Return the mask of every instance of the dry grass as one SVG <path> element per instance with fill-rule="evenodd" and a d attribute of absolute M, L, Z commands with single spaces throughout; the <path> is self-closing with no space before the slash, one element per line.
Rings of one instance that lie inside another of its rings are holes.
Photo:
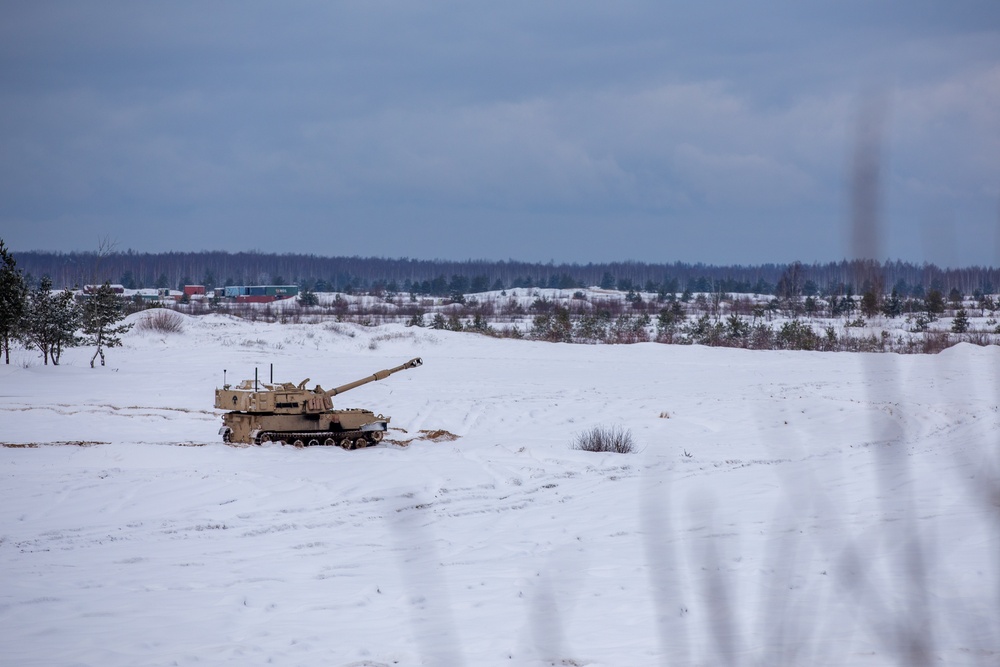
<path fill-rule="evenodd" d="M 581 451 L 617 453 L 625 454 L 634 452 L 636 448 L 634 439 L 630 430 L 620 426 L 616 425 L 610 427 L 598 426 L 576 436 L 573 448 Z"/>
<path fill-rule="evenodd" d="M 370 341 L 368 345 L 368 349 L 373 351 L 379 349 L 381 342 L 403 341 L 406 340 L 416 341 L 416 335 L 412 332 L 396 332 L 374 336 Z"/>
<path fill-rule="evenodd" d="M 166 309 L 159 308 L 151 309 L 136 325 L 136 330 L 160 333 L 179 333 L 183 330 L 184 324 L 183 317 L 177 313 Z"/>

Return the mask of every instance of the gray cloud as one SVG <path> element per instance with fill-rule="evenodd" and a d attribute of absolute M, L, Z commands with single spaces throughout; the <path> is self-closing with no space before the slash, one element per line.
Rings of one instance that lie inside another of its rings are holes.
<path fill-rule="evenodd" d="M 106 234 L 141 250 L 221 248 L 427 257 L 742 262 L 838 259 L 847 254 L 850 151 L 861 98 L 873 89 L 887 98 L 882 207 L 886 256 L 946 262 L 995 264 L 1000 193 L 1000 13 L 995 2 L 921 3 L 838 2 L 810 8 L 801 3 L 547 3 L 210 3 L 6 3 L 0 13 L 0 234 L 14 249 L 88 249 Z M 955 238 L 946 258 L 931 239 L 944 224 Z"/>

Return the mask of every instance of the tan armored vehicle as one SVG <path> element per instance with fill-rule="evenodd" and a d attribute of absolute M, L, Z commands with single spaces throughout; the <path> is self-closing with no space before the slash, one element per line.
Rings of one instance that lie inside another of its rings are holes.
<path fill-rule="evenodd" d="M 296 385 L 291 383 L 263 383 L 248 379 L 233 389 L 227 384 L 215 392 L 215 408 L 229 410 L 223 417 L 223 426 L 220 431 L 224 441 L 252 444 L 279 441 L 297 446 L 338 445 L 346 449 L 363 448 L 381 441 L 391 418 L 362 409 L 333 409 L 331 397 L 374 381 L 381 380 L 394 373 L 422 365 L 421 358 L 415 358 L 397 367 L 379 371 L 368 377 L 325 391 L 317 384 L 313 390 L 306 389 L 309 378 Z"/>

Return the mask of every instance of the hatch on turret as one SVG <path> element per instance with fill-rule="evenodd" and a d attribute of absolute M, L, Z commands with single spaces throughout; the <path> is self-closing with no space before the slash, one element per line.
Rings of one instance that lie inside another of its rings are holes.
<path fill-rule="evenodd" d="M 252 392 L 248 391 L 227 389 L 216 389 L 215 408 L 220 409 L 245 412 L 250 410 L 250 397 Z"/>

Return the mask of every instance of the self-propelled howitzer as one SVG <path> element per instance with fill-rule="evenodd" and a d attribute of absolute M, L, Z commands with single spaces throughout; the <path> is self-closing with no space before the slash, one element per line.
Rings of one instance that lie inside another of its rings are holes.
<path fill-rule="evenodd" d="M 399 366 L 376 372 L 370 376 L 327 390 L 317 385 L 312 390 L 306 389 L 308 378 L 297 385 L 290 383 L 264 383 L 246 379 L 234 389 L 228 384 L 215 392 L 215 408 L 229 410 L 223 417 L 223 425 L 220 431 L 224 441 L 251 444 L 279 441 L 299 446 L 338 445 L 346 449 L 363 448 L 381 441 L 391 418 L 363 409 L 333 409 L 332 397 L 371 382 L 381 380 L 397 372 L 422 365 L 421 358 L 415 358 Z"/>

